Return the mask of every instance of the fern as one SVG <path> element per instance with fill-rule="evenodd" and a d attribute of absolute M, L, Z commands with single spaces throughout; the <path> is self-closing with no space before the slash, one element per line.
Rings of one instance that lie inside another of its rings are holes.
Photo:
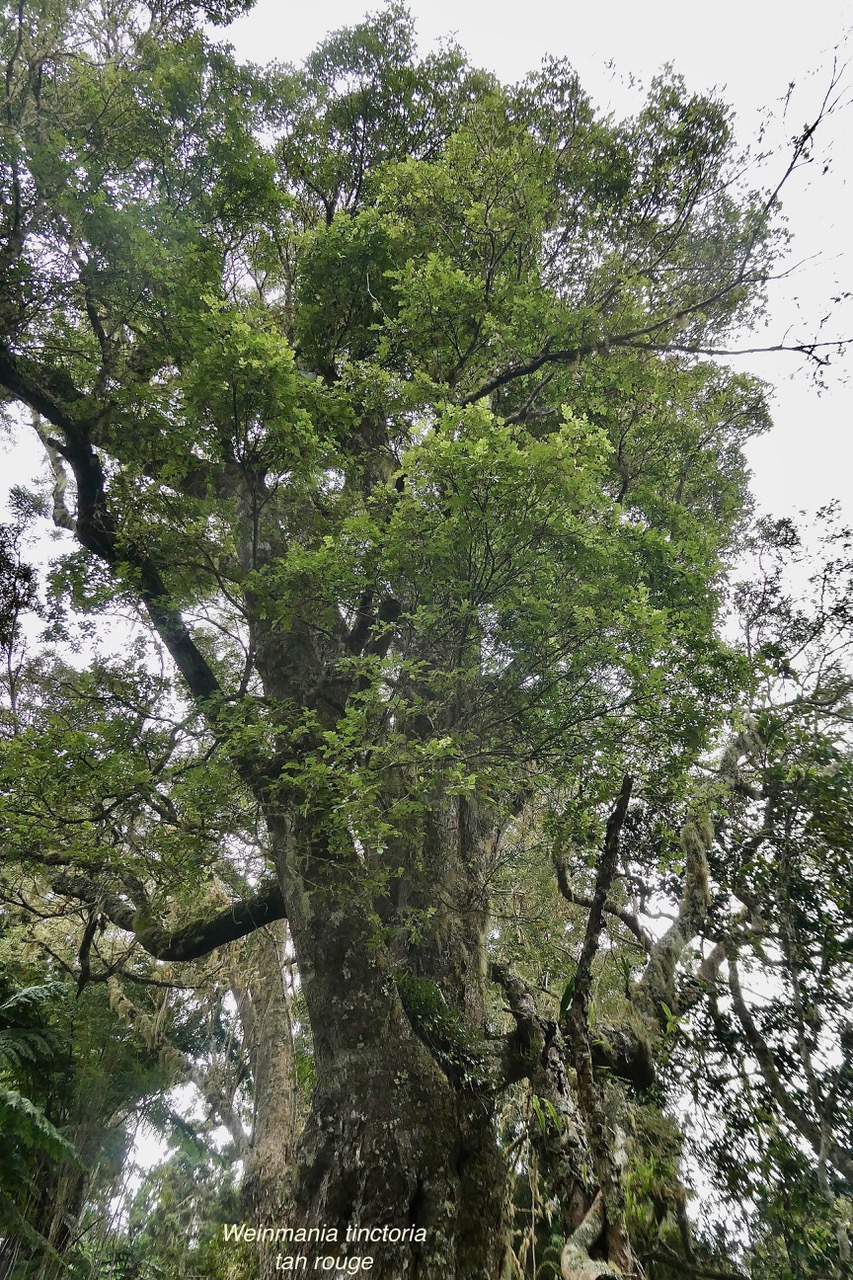
<path fill-rule="evenodd" d="M 0 1004 L 0 1023 L 10 1023 L 24 1012 L 30 1016 L 37 1011 L 39 1006 L 48 1001 L 64 994 L 63 983 L 56 981 L 40 984 L 35 984 L 15 991 Z"/>
<path fill-rule="evenodd" d="M 80 1158 L 75 1148 L 47 1118 L 43 1111 L 30 1100 L 16 1091 L 0 1087 L 0 1132 L 12 1148 L 22 1146 L 30 1150 L 41 1152 L 55 1160 L 70 1162 L 79 1166 Z"/>
<path fill-rule="evenodd" d="M 16 1028 L 0 1030 L 0 1066 L 7 1065 L 18 1069 L 27 1063 L 36 1063 L 50 1057 L 53 1051 L 53 1046 L 51 1034 L 34 1028 Z"/>

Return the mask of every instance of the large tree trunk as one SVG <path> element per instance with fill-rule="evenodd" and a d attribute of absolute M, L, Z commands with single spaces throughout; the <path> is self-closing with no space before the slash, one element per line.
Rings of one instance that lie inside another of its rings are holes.
<path fill-rule="evenodd" d="M 312 1272 L 317 1257 L 373 1257 L 370 1275 L 378 1280 L 494 1280 L 501 1270 L 507 1178 L 494 1127 L 494 1081 L 457 1071 L 424 1041 L 400 997 L 390 952 L 383 942 L 371 901 L 338 860 L 311 857 L 310 892 L 306 887 L 306 839 L 295 839 L 295 821 L 279 820 L 273 833 L 279 853 L 279 870 L 313 1035 L 316 1081 L 312 1106 L 297 1149 L 286 1226 L 324 1229 L 338 1239 L 302 1248 L 297 1244 L 280 1247 L 281 1254 L 305 1252 Z M 407 1232 L 403 1239 L 347 1242 L 347 1229 L 387 1227 Z M 260 1221 L 280 1227 L 284 1220 L 272 1221 L 268 1203 Z M 459 979 L 458 967 L 448 956 L 448 971 Z"/>
<path fill-rule="evenodd" d="M 280 778 L 265 792 L 265 815 L 312 1033 L 316 1080 L 311 1107 L 281 1192 L 255 1193 L 259 1225 L 319 1231 L 320 1241 L 281 1243 L 279 1256 L 304 1254 L 314 1275 L 318 1258 L 340 1259 L 339 1273 L 355 1272 L 355 1258 L 371 1257 L 374 1280 L 499 1280 L 505 1275 L 512 1179 L 498 1142 L 495 1110 L 508 1077 L 487 1034 L 487 969 L 485 957 L 489 891 L 500 818 L 486 803 L 436 791 L 431 803 L 414 804 L 383 850 L 364 848 L 351 832 L 334 791 L 324 803 L 322 775 L 315 791 L 299 791 Z M 319 729 L 334 732 L 351 686 L 335 674 L 335 654 L 321 653 L 299 626 L 283 637 L 259 625 L 254 635 L 267 693 L 282 705 L 310 706 Z M 403 767 L 386 780 L 389 801 L 406 795 L 409 780 Z M 387 1229 L 392 1239 L 347 1239 L 354 1231 Z M 571 1198 L 572 1211 L 579 1217 L 588 1209 L 588 1197 Z M 270 1252 L 262 1280 L 282 1272 Z M 411 733 L 435 732 L 413 721 Z"/>

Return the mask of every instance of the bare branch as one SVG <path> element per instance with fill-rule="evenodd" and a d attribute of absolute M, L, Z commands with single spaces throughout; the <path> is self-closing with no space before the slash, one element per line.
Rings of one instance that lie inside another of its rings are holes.
<path fill-rule="evenodd" d="M 605 913 L 619 919 L 634 936 L 646 952 L 650 953 L 653 945 L 651 937 L 642 927 L 637 917 L 627 910 L 607 901 L 603 909 Z M 588 910 L 592 909 L 593 904 L 592 899 L 573 890 L 569 884 L 567 869 L 564 862 L 555 859 L 555 869 L 557 873 L 559 888 L 564 898 L 570 903 Z"/>
<path fill-rule="evenodd" d="M 625 819 L 633 785 L 633 778 L 627 774 L 623 780 L 619 797 L 607 823 L 603 852 L 599 865 L 594 893 L 588 916 L 583 947 L 576 974 L 572 1005 L 572 1015 L 580 1014 L 586 1026 L 590 983 L 592 979 L 592 967 L 602 929 L 608 895 L 617 871 L 620 834 Z"/>

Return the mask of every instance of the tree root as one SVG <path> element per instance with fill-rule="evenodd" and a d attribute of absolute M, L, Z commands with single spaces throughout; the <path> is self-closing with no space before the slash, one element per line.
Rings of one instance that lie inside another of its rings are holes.
<path fill-rule="evenodd" d="M 561 1258 L 561 1280 L 625 1280 L 625 1273 L 604 1260 L 595 1260 L 589 1257 L 589 1250 L 601 1236 L 605 1225 L 603 1196 L 599 1191 L 581 1223 L 564 1246 Z"/>

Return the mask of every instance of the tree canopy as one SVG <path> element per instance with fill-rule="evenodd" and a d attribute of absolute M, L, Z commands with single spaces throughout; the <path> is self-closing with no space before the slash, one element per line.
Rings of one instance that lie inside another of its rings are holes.
<path fill-rule="evenodd" d="M 0 546 L 0 639 L 5 655 L 0 801 L 7 834 L 0 884 L 0 1123 L 22 1146 L 0 1274 L 152 1276 L 183 1268 L 212 1279 L 257 1274 L 257 1263 L 217 1229 L 232 1220 L 325 1234 L 315 1252 L 352 1274 L 368 1254 L 347 1228 L 409 1230 L 370 1244 L 371 1272 L 385 1280 L 845 1277 L 849 1272 L 851 1054 L 850 987 L 849 535 L 836 529 L 809 605 L 786 596 L 781 563 L 800 553 L 789 524 L 752 525 L 744 444 L 770 425 L 765 386 L 713 358 L 757 316 L 785 242 L 775 190 L 751 190 L 739 171 L 729 109 L 670 73 L 653 81 L 643 108 L 623 122 L 597 115 L 569 63 L 553 58 L 515 87 L 475 68 L 452 42 L 421 58 L 410 15 L 397 3 L 328 38 L 301 68 L 241 66 L 203 23 L 226 23 L 241 6 L 24 0 L 1 8 L 0 386 L 10 430 L 36 432 L 52 477 L 41 495 L 18 490 Z M 135 1114 L 172 1135 L 173 1155 L 133 1196 L 123 1224 L 91 1234 L 118 1185 Z M 49 516 L 64 535 L 44 581 L 25 560 L 24 528 Z M 206 1119 L 181 1114 L 167 1092 L 179 1080 L 197 1086 Z M 731 565 L 748 544 L 758 556 L 755 578 L 734 590 Z M 261 1240 L 261 1280 L 281 1270 L 282 1246 Z M 720 1207 L 704 1221 L 690 1204 L 699 1177 Z M 815 121 L 794 142 L 788 173 L 808 147 Z M 57 1077 L 62 1034 L 72 1042 L 63 1084 Z"/>

